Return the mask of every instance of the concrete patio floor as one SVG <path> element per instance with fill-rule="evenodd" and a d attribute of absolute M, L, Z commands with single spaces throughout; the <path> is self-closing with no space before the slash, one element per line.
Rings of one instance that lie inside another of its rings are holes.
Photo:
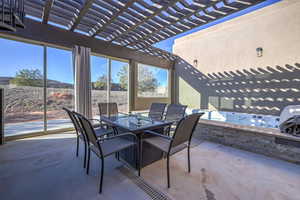
<path fill-rule="evenodd" d="M 135 176 L 136 172 L 128 169 L 112 157 L 106 159 L 103 194 L 97 194 L 100 168 L 99 162 L 93 155 L 90 175 L 86 175 L 82 166 L 83 157 L 81 152 L 79 158 L 75 158 L 75 138 L 72 133 L 48 135 L 9 142 L 0 147 L 0 182 L 1 200 L 27 199 L 34 200 L 57 199 L 61 200 L 78 199 L 103 199 L 107 200 L 130 199 L 144 200 L 152 198 L 138 185 L 123 172 L 127 170 L 131 176 Z M 166 159 L 156 162 L 142 170 L 142 179 L 149 185 L 173 199 L 180 200 L 184 199 L 191 200 L 230 200 L 240 199 L 244 200 L 263 199 L 294 200 L 299 199 L 300 193 L 299 189 L 300 181 L 300 166 L 286 162 L 213 143 L 194 140 L 191 152 L 192 170 L 191 174 L 187 174 L 186 151 L 179 152 L 171 158 L 171 189 L 166 189 Z"/>
<path fill-rule="evenodd" d="M 260 155 L 214 143 L 208 142 L 202 142 L 198 141 L 198 145 L 191 149 L 191 173 L 187 173 L 187 152 L 184 150 L 172 156 L 170 160 L 171 188 L 167 190 L 167 181 L 166 160 L 162 160 L 152 164 L 142 170 L 142 177 L 151 185 L 155 185 L 175 199 L 202 200 L 296 200 L 300 200 L 300 166 L 298 165 Z"/>
<path fill-rule="evenodd" d="M 148 195 L 138 187 L 119 170 L 122 168 L 122 163 L 118 162 L 113 156 L 106 158 L 103 191 L 103 195 L 98 193 L 100 166 L 100 162 L 92 153 L 91 162 L 90 174 L 86 175 L 83 166 L 83 155 L 81 151 L 79 159 L 75 157 L 75 148 L 76 144 L 74 134 L 53 134 L 44 136 L 9 142 L 0 147 L 0 200 L 18 200 L 22 199 L 39 200 L 65 200 L 101 199 L 105 200 L 128 199 L 138 200 L 145 199 L 149 199 Z"/>
<path fill-rule="evenodd" d="M 4 131 L 5 136 L 12 136 L 16 135 L 32 133 L 36 132 L 40 132 L 44 130 L 44 121 L 39 121 L 25 122 L 15 123 L 5 124 Z M 54 120 L 48 120 L 47 123 L 47 130 L 51 130 L 67 128 L 73 128 L 73 126 L 70 120 L 68 119 L 58 119 Z"/>

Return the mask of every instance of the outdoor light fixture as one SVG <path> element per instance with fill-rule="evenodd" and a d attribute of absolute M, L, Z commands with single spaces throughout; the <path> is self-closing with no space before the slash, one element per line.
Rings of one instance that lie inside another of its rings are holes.
<path fill-rule="evenodd" d="M 262 57 L 263 55 L 263 48 L 262 47 L 258 47 L 256 50 L 257 54 L 257 57 Z"/>
<path fill-rule="evenodd" d="M 24 20 L 25 16 L 24 7 L 24 0 L 0 0 L 0 31 L 11 31 L 15 32 L 16 31 L 16 27 L 24 28 Z"/>
<path fill-rule="evenodd" d="M 194 59 L 193 64 L 196 69 L 198 66 L 198 60 L 196 59 Z"/>

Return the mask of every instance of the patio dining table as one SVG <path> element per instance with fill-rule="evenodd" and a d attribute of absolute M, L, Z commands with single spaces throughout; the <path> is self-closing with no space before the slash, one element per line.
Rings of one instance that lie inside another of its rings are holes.
<path fill-rule="evenodd" d="M 162 120 L 161 121 L 153 120 L 148 117 L 143 116 L 136 114 L 127 114 L 119 113 L 119 114 L 107 116 L 101 116 L 100 119 L 104 122 L 111 126 L 116 128 L 120 132 L 130 132 L 136 134 L 138 139 L 141 140 L 141 136 L 144 131 L 149 130 L 155 130 L 156 132 L 163 133 L 165 127 L 169 126 L 174 122 L 170 121 L 166 121 Z M 142 151 L 143 162 L 141 163 L 141 167 L 144 167 L 156 161 L 161 159 L 163 155 L 162 151 L 147 143 L 143 143 L 143 153 Z M 125 161 L 133 167 L 136 168 L 136 149 L 133 147 L 123 150 L 120 154 L 120 158 Z M 152 137 L 146 134 L 145 133 L 143 137 Z"/>

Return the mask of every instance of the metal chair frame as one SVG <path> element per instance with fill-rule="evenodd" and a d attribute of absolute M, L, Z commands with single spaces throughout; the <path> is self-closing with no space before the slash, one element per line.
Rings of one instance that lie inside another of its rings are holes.
<path fill-rule="evenodd" d="M 185 116 L 185 112 L 187 107 L 186 105 L 176 104 L 170 104 L 167 108 L 167 110 L 165 116 L 164 115 L 164 120 L 174 121 L 175 122 L 171 125 L 167 127 L 165 131 L 166 135 L 170 136 L 170 132 L 172 128 L 172 125 L 177 125 L 180 119 L 184 117 Z"/>
<path fill-rule="evenodd" d="M 101 138 L 97 138 L 95 131 L 90 121 L 80 114 L 79 113 L 75 113 L 78 117 L 82 127 L 83 127 L 83 133 L 85 134 L 88 141 L 87 143 L 88 148 L 87 167 L 86 173 L 89 174 L 90 162 L 90 155 L 92 150 L 101 161 L 101 173 L 100 178 L 99 193 L 102 193 L 103 180 L 104 170 L 104 158 L 110 155 L 105 155 L 101 146 L 102 146 L 103 142 L 126 136 L 132 136 L 134 139 L 134 144 L 130 146 L 126 147 L 127 148 L 132 146 L 136 146 L 137 152 L 136 159 L 138 171 L 140 171 L 140 165 L 138 162 L 139 151 L 138 144 L 138 139 L 136 135 L 132 133 L 123 133 L 111 136 L 109 136 Z M 97 148 L 99 150 L 100 154 L 99 156 L 92 148 L 93 146 Z M 121 148 L 123 149 L 115 149 L 117 150 L 112 153 L 117 153 L 125 148 Z M 85 128 L 87 128 L 92 131 L 90 132 Z"/>
<path fill-rule="evenodd" d="M 76 136 L 76 157 L 78 157 L 79 151 L 79 139 L 82 139 L 84 144 L 84 168 L 86 167 L 86 163 L 87 147 L 87 139 L 83 133 L 82 134 L 82 129 L 78 120 L 71 110 L 68 109 L 64 107 L 62 109 L 67 112 L 68 115 L 72 122 L 75 129 Z M 79 136 L 81 135 L 82 137 Z"/>
<path fill-rule="evenodd" d="M 183 118 L 179 121 L 174 134 L 172 137 L 151 131 L 146 131 L 142 134 L 148 134 L 159 137 L 161 138 L 169 141 L 169 146 L 167 151 L 161 149 L 165 154 L 166 152 L 167 162 L 167 185 L 169 189 L 170 187 L 170 169 L 169 164 L 170 160 L 170 156 L 176 154 L 171 150 L 173 149 L 177 147 L 178 147 L 186 142 L 188 142 L 188 143 L 182 150 L 187 147 L 188 161 L 188 170 L 189 174 L 191 171 L 190 154 L 190 150 L 191 140 L 196 127 L 198 123 L 200 118 L 204 113 L 199 113 L 195 114 L 189 115 Z M 188 123 L 189 121 L 187 120 L 191 120 L 194 119 L 191 130 L 189 133 L 180 132 L 183 130 L 180 130 L 182 126 L 187 125 L 183 123 Z M 181 138 L 177 139 L 178 134 L 188 134 L 187 140 L 185 141 L 177 141 Z M 144 140 L 142 139 L 143 135 L 141 136 L 140 145 L 140 152 L 142 152 L 142 144 Z M 140 153 L 140 162 L 142 162 L 142 156 Z M 192 118 L 196 117 L 195 118 L 195 119 Z"/>

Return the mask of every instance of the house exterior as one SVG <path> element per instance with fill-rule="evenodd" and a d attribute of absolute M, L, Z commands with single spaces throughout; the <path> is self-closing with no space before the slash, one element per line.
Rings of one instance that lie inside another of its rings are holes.
<path fill-rule="evenodd" d="M 178 101 L 183 104 L 187 104 L 193 108 L 200 108 L 214 110 L 221 110 L 260 113 L 265 113 L 278 115 L 281 109 L 287 105 L 300 103 L 299 93 L 300 89 L 299 82 L 300 45 L 300 2 L 297 0 L 284 0 L 247 14 L 188 35 L 175 40 L 173 48 L 173 52 L 187 62 L 196 71 L 191 73 L 192 76 L 200 76 L 193 81 L 184 77 L 183 67 L 177 64 Z"/>

